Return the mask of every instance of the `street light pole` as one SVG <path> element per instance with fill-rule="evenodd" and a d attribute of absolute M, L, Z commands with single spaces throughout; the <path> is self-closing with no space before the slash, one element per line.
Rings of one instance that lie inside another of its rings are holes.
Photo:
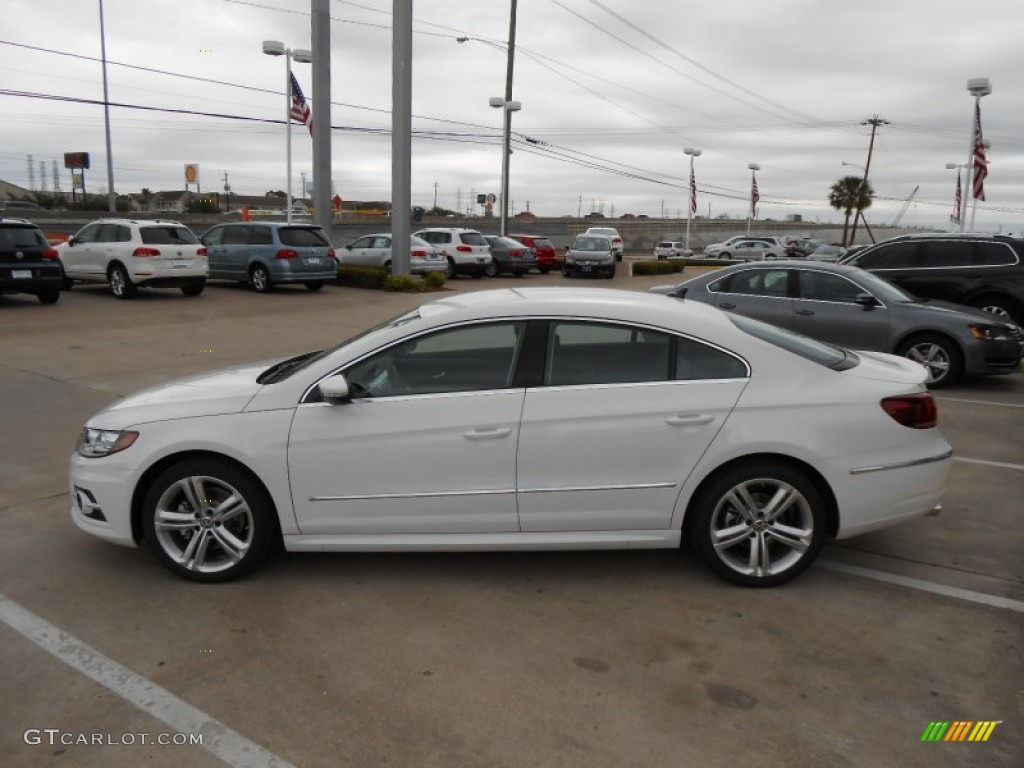
<path fill-rule="evenodd" d="M 116 194 L 114 186 L 114 173 L 113 168 L 108 85 L 103 0 L 99 0 L 99 6 L 101 42 L 105 127 L 105 141 L 107 160 L 108 190 L 108 206 L 110 212 L 116 212 Z M 86 198 L 83 191 L 83 200 Z"/>
<path fill-rule="evenodd" d="M 689 250 L 690 230 L 692 217 L 694 210 L 693 200 L 694 190 L 694 158 L 702 154 L 702 150 L 690 147 L 686 147 L 683 152 L 690 157 L 690 182 L 688 190 L 687 211 L 687 224 L 684 250 Z"/>
<path fill-rule="evenodd" d="M 501 204 L 501 210 L 499 232 L 501 236 L 507 236 L 507 229 L 509 190 L 511 121 L 512 105 L 518 103 L 512 101 L 516 28 L 517 0 L 511 0 L 506 75 L 505 97 L 504 102 L 502 177 Z"/>
<path fill-rule="evenodd" d="M 755 213 L 754 209 L 755 205 L 754 195 L 753 195 L 756 183 L 756 173 L 761 167 L 755 163 L 749 163 L 748 167 L 752 172 L 752 177 L 751 196 L 750 207 L 748 215 L 747 229 L 747 233 L 749 236 L 751 229 L 751 223 Z"/>
<path fill-rule="evenodd" d="M 291 115 L 292 102 L 291 73 L 291 62 L 293 58 L 300 63 L 312 63 L 312 52 L 307 49 L 294 49 L 286 48 L 280 41 L 267 40 L 262 43 L 263 52 L 268 55 L 277 56 L 284 55 L 286 62 L 285 98 L 286 104 L 285 116 L 286 130 L 286 162 L 287 168 L 286 179 L 287 183 L 286 196 L 287 203 L 286 220 L 288 224 L 292 223 L 293 216 L 292 211 L 293 204 L 292 189 L 292 164 Z"/>
<path fill-rule="evenodd" d="M 987 78 L 973 78 L 967 81 L 967 89 L 975 98 L 975 109 L 972 113 L 969 148 L 967 160 L 965 187 L 965 204 L 968 196 L 972 195 L 972 176 L 975 145 L 976 115 L 980 106 L 980 99 L 993 91 L 990 82 Z M 966 216 L 961 216 L 960 231 L 965 232 Z M 972 230 L 973 228 L 973 214 L 972 216 Z"/>

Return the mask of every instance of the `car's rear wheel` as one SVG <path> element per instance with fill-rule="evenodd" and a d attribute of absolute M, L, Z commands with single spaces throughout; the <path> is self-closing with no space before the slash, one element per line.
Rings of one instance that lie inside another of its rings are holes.
<path fill-rule="evenodd" d="M 484 271 L 487 277 L 495 277 L 499 274 L 498 265 L 493 261 L 487 265 Z"/>
<path fill-rule="evenodd" d="M 308 292 L 315 292 L 321 290 L 324 286 L 324 282 L 314 282 L 306 282 L 305 286 Z"/>
<path fill-rule="evenodd" d="M 934 334 L 927 334 L 910 338 L 897 349 L 897 353 L 924 366 L 928 372 L 928 387 L 939 388 L 951 385 L 962 377 L 964 368 L 963 355 L 955 342 L 947 337 Z"/>
<path fill-rule="evenodd" d="M 137 288 L 130 278 L 124 266 L 116 262 L 109 270 L 108 275 L 108 279 L 109 285 L 114 296 L 119 299 L 128 299 L 134 297 L 137 293 Z"/>
<path fill-rule="evenodd" d="M 203 293 L 205 286 L 205 280 L 201 282 L 198 282 L 183 286 L 180 289 L 185 296 L 192 297 L 196 297 Z"/>
<path fill-rule="evenodd" d="M 71 290 L 73 286 L 73 281 L 67 275 L 64 268 L 62 262 L 60 266 L 61 284 L 61 290 Z"/>
<path fill-rule="evenodd" d="M 57 289 L 42 291 L 36 294 L 39 302 L 43 304 L 54 304 L 59 300 L 61 291 L 58 287 Z"/>
<path fill-rule="evenodd" d="M 249 275 L 249 284 L 257 293 L 265 293 L 271 290 L 273 286 L 269 273 L 266 267 L 260 264 L 256 264 L 251 269 Z"/>
<path fill-rule="evenodd" d="M 452 257 L 448 257 L 447 261 L 448 265 L 447 269 L 445 273 L 446 279 L 451 279 L 455 277 L 457 272 L 456 267 L 455 261 Z"/>
<path fill-rule="evenodd" d="M 742 586 L 763 587 L 779 585 L 794 578 L 809 567 L 819 552 L 825 537 L 826 503 L 819 490 L 803 472 L 782 462 L 764 461 L 750 465 L 739 465 L 721 473 L 699 492 L 689 513 L 694 515 L 688 530 L 696 550 L 709 567 L 726 580 Z"/>
<path fill-rule="evenodd" d="M 273 504 L 260 484 L 243 469 L 218 459 L 188 459 L 171 467 L 158 476 L 147 492 L 143 506 L 143 525 L 147 544 L 159 561 L 172 572 L 187 579 L 202 582 L 219 582 L 239 577 L 259 566 L 269 554 L 276 534 Z"/>
<path fill-rule="evenodd" d="M 392 262 L 389 258 L 389 260 L 385 261 L 383 265 L 383 268 L 390 274 L 392 274 Z"/>
<path fill-rule="evenodd" d="M 1024 320 L 1024 311 L 1012 300 L 1003 297 L 990 295 L 976 298 L 970 304 L 1005 321 L 1020 325 Z"/>

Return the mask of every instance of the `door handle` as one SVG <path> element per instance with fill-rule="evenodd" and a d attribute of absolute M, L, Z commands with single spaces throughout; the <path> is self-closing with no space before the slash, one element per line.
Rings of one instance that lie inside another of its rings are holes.
<path fill-rule="evenodd" d="M 723 309 L 730 309 L 735 308 L 735 304 L 731 302 L 721 302 L 718 306 Z"/>
<path fill-rule="evenodd" d="M 666 418 L 666 423 L 672 426 L 697 426 L 711 423 L 714 417 L 710 414 L 684 414 Z"/>
<path fill-rule="evenodd" d="M 811 316 L 815 314 L 812 310 L 804 309 L 798 309 L 795 313 L 802 316 Z"/>
<path fill-rule="evenodd" d="M 506 427 L 504 428 L 484 428 L 472 430 L 463 433 L 463 437 L 472 440 L 499 439 L 509 436 L 512 432 L 511 428 Z"/>

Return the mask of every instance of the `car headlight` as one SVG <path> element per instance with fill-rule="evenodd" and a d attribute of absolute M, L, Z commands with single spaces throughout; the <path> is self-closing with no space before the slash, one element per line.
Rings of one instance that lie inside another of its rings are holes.
<path fill-rule="evenodd" d="M 997 326 L 975 324 L 969 326 L 970 333 L 977 339 L 982 340 L 1005 341 L 1013 340 L 1013 336 L 1008 328 Z"/>
<path fill-rule="evenodd" d="M 576 260 L 573 256 L 569 255 L 567 255 L 565 259 L 566 263 L 571 264 L 576 264 Z"/>
<path fill-rule="evenodd" d="M 123 431 L 103 430 L 84 427 L 80 434 L 76 449 L 79 455 L 88 458 L 104 457 L 128 448 L 133 444 L 139 435 L 137 431 Z"/>

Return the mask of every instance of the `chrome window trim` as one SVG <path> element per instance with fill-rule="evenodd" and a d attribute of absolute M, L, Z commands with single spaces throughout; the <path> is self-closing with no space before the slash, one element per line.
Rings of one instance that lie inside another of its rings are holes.
<path fill-rule="evenodd" d="M 898 469 L 924 465 L 943 461 L 953 456 L 953 450 L 951 449 L 940 454 L 933 456 L 924 458 L 886 464 L 856 468 L 849 470 L 849 475 L 856 475 L 879 471 L 885 471 L 893 469 Z"/>
<path fill-rule="evenodd" d="M 879 308 L 888 309 L 887 305 L 869 290 L 844 274 L 810 267 L 795 267 L 794 269 L 798 274 L 798 288 L 799 286 L 799 272 L 813 272 L 843 279 L 860 289 L 862 293 L 870 294 L 878 304 Z M 860 306 L 853 302 L 845 302 L 820 299 L 813 299 L 800 296 L 796 300 L 821 303 L 837 304 L 847 306 Z"/>
<path fill-rule="evenodd" d="M 979 269 L 997 269 L 1020 266 L 1020 258 L 1016 250 L 1005 242 L 975 238 L 971 239 L 961 238 L 938 238 L 930 239 L 923 236 L 918 239 L 899 242 L 915 242 L 919 243 L 938 242 L 960 242 L 996 244 L 1010 251 L 1014 259 L 1012 263 L 993 265 L 970 265 L 936 266 L 879 267 L 871 267 L 865 268 L 872 272 L 878 272 L 883 271 L 887 272 L 913 270 L 956 270 Z M 866 255 L 876 249 L 872 249 L 856 255 L 858 256 L 849 264 L 862 268 L 858 262 L 859 257 Z M 879 247 L 886 244 L 879 244 Z"/>

